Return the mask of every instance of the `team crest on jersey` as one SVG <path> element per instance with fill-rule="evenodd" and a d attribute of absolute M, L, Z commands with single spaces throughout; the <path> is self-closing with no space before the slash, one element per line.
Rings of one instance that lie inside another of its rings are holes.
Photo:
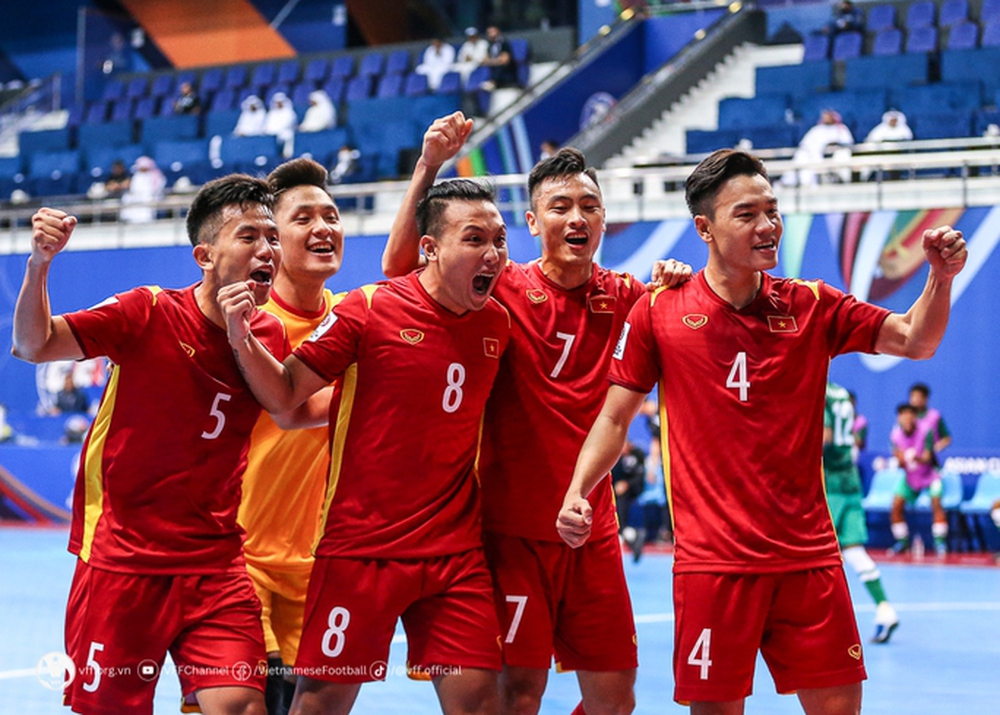
<path fill-rule="evenodd" d="M 591 312 L 597 314 L 613 314 L 615 311 L 616 297 L 612 296 L 603 295 L 601 296 L 592 296 L 589 300 L 589 307 Z"/>
<path fill-rule="evenodd" d="M 324 334 L 337 322 L 337 316 L 331 311 L 316 328 L 311 335 L 307 338 L 307 342 L 314 342 L 320 338 Z"/>
<path fill-rule="evenodd" d="M 412 345 L 416 345 L 424 339 L 425 335 L 422 331 L 415 329 L 404 329 L 400 331 L 400 336 L 408 343 Z"/>
<path fill-rule="evenodd" d="M 705 326 L 708 322 L 708 316 L 703 314 L 688 314 L 682 317 L 682 322 L 688 327 L 692 329 L 697 330 Z"/>
<path fill-rule="evenodd" d="M 179 341 L 179 343 L 184 352 L 190 357 L 194 357 L 196 351 L 195 348 L 190 345 L 183 342 L 184 341 Z"/>
<path fill-rule="evenodd" d="M 769 330 L 774 333 L 794 333 L 799 331 L 794 317 L 790 316 L 779 316 L 769 315 L 767 317 Z"/>
<path fill-rule="evenodd" d="M 498 358 L 500 353 L 499 345 L 499 341 L 497 338 L 483 337 L 485 356 L 492 358 Z"/>
<path fill-rule="evenodd" d="M 613 354 L 613 358 L 617 360 L 622 360 L 623 358 L 629 332 L 630 332 L 631 326 L 629 322 L 625 322 L 621 333 Z"/>
<path fill-rule="evenodd" d="M 532 303 L 539 304 L 548 300 L 548 295 L 544 290 L 536 288 L 531 288 L 526 291 L 527 296 Z"/>

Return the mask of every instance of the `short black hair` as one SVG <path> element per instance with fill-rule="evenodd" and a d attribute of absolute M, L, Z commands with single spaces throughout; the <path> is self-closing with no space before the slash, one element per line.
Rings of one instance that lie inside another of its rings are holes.
<path fill-rule="evenodd" d="M 911 393 L 915 391 L 923 394 L 925 398 L 928 398 L 930 394 L 930 390 L 929 386 L 924 383 L 914 383 L 910 388 L 909 391 Z"/>
<path fill-rule="evenodd" d="M 208 182 L 200 189 L 193 200 L 186 219 L 187 234 L 192 245 L 209 244 L 214 242 L 223 224 L 222 211 L 227 205 L 238 205 L 243 211 L 251 204 L 262 205 L 269 213 L 273 213 L 275 197 L 265 180 L 245 174 L 231 174 Z"/>
<path fill-rule="evenodd" d="M 299 186 L 314 186 L 319 188 L 329 195 L 327 180 L 328 174 L 323 165 L 310 158 L 301 157 L 284 162 L 271 171 L 266 180 L 277 201 L 284 192 Z"/>
<path fill-rule="evenodd" d="M 600 191 L 597 173 L 595 167 L 588 167 L 583 153 L 574 147 L 565 147 L 560 149 L 553 155 L 537 163 L 530 172 L 528 180 L 528 189 L 532 210 L 535 210 L 535 193 L 538 186 L 547 179 L 555 177 L 566 177 L 582 174 L 591 179 Z"/>
<path fill-rule="evenodd" d="M 483 201 L 495 204 L 495 190 L 493 186 L 485 182 L 471 179 L 453 179 L 437 183 L 429 189 L 419 203 L 416 209 L 416 218 L 418 231 L 421 236 L 426 235 L 436 236 L 440 228 L 441 217 L 447 205 L 455 201 Z"/>
<path fill-rule="evenodd" d="M 770 183 L 770 179 L 761 159 L 745 151 L 729 149 L 721 149 L 714 152 L 700 162 L 689 176 L 685 183 L 685 197 L 688 208 L 692 216 L 705 215 L 713 219 L 715 199 L 724 183 L 732 177 L 743 175 L 751 176 L 761 175 Z"/>
<path fill-rule="evenodd" d="M 908 402 L 904 402 L 899 404 L 896 411 L 897 415 L 901 414 L 905 412 L 911 412 L 916 413 L 916 408 Z"/>

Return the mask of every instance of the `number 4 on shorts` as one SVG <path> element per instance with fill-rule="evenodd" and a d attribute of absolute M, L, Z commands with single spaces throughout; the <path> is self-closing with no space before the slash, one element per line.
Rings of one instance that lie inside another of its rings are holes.
<path fill-rule="evenodd" d="M 694 645 L 687 659 L 687 664 L 700 668 L 700 680 L 708 680 L 709 668 L 712 664 L 710 657 L 711 635 L 711 628 L 704 628 Z"/>

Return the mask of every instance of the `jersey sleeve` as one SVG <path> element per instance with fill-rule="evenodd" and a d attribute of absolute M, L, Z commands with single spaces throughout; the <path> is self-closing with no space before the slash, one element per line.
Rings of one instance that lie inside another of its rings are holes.
<path fill-rule="evenodd" d="M 357 360 L 360 345 L 367 323 L 370 309 L 367 294 L 360 289 L 350 292 L 345 299 L 336 305 L 330 313 L 316 329 L 313 334 L 294 351 L 293 355 L 304 363 L 314 372 L 328 382 L 332 382 Z"/>
<path fill-rule="evenodd" d="M 142 287 L 114 296 L 91 308 L 63 315 L 87 359 L 105 355 L 114 363 L 120 363 L 146 327 L 159 289 Z"/>
<path fill-rule="evenodd" d="M 659 378 L 660 372 L 655 352 L 650 313 L 652 308 L 652 294 L 646 294 L 632 308 L 624 325 L 612 357 L 609 378 L 611 383 L 638 392 L 647 393 L 652 390 Z"/>
<path fill-rule="evenodd" d="M 888 309 L 858 300 L 852 295 L 844 293 L 821 282 L 822 299 L 827 306 L 829 321 L 829 343 L 831 356 L 852 352 L 874 353 L 879 332 L 885 320 L 891 313 Z"/>

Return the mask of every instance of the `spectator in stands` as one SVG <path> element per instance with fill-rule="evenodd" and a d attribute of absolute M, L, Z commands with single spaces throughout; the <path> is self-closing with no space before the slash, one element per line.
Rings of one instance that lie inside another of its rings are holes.
<path fill-rule="evenodd" d="M 87 412 L 89 405 L 89 400 L 85 392 L 76 385 L 74 379 L 73 372 L 69 370 L 66 374 L 63 387 L 56 396 L 56 401 L 55 405 L 58 413 Z"/>
<path fill-rule="evenodd" d="M 116 32 L 111 36 L 109 52 L 101 67 L 103 73 L 106 75 L 131 71 L 133 67 L 132 51 L 121 33 Z"/>
<path fill-rule="evenodd" d="M 498 26 L 492 25 L 487 28 L 487 37 L 489 42 L 488 55 L 482 64 L 490 68 L 490 79 L 482 85 L 483 89 L 491 91 L 497 88 L 516 86 L 518 82 L 518 76 L 517 67 L 510 43 L 502 34 Z"/>
<path fill-rule="evenodd" d="M 123 160 L 117 159 L 113 161 L 108 177 L 104 183 L 105 194 L 107 197 L 118 198 L 128 190 L 130 184 L 131 176 Z"/>
<path fill-rule="evenodd" d="M 337 111 L 328 93 L 320 88 L 311 92 L 309 96 L 309 106 L 298 128 L 298 132 L 317 132 L 333 128 L 337 122 Z"/>
<path fill-rule="evenodd" d="M 233 132 L 234 136 L 255 136 L 263 134 L 265 121 L 267 114 L 262 100 L 255 95 L 249 95 L 241 102 L 241 113 L 238 118 L 236 126 Z"/>
<path fill-rule="evenodd" d="M 821 182 L 815 166 L 805 166 L 820 163 L 829 155 L 835 162 L 843 162 L 850 158 L 854 139 L 850 130 L 843 122 L 839 113 L 831 109 L 823 109 L 818 123 L 806 132 L 793 156 L 793 162 L 804 166 L 782 176 L 781 182 L 786 185 L 811 186 Z M 829 181 L 848 183 L 851 177 L 849 167 L 829 171 L 823 178 L 824 182 Z"/>
<path fill-rule="evenodd" d="M 480 66 L 487 59 L 489 51 L 489 42 L 481 36 L 475 27 L 468 27 L 465 31 L 466 40 L 459 48 L 456 60 L 453 69 L 460 73 L 463 87 L 473 70 Z"/>
<path fill-rule="evenodd" d="M 870 131 L 866 138 L 866 142 L 879 143 L 883 142 L 908 141 L 913 140 L 913 133 L 907 122 L 906 115 L 896 109 L 891 109 L 883 114 L 881 122 Z"/>
<path fill-rule="evenodd" d="M 298 122 L 297 116 L 290 100 L 283 92 L 277 92 L 272 96 L 264 123 L 263 134 L 275 136 L 281 146 L 282 154 L 287 158 L 291 153 L 294 135 Z"/>
<path fill-rule="evenodd" d="M 540 153 L 539 160 L 542 161 L 555 155 L 558 151 L 560 147 L 559 143 L 555 140 L 550 138 L 543 141 L 540 146 Z"/>
<path fill-rule="evenodd" d="M 842 0 L 834 9 L 832 18 L 822 30 L 823 34 L 834 36 L 839 33 L 854 31 L 863 31 L 864 27 L 864 19 L 861 10 L 855 7 L 852 0 Z"/>
<path fill-rule="evenodd" d="M 199 98 L 190 82 L 182 82 L 179 89 L 179 93 L 174 102 L 173 107 L 174 114 L 184 115 L 189 114 L 199 114 L 201 109 L 200 99 Z"/>
<path fill-rule="evenodd" d="M 421 63 L 415 68 L 415 72 L 427 76 L 428 86 L 432 91 L 436 91 L 440 85 L 442 79 L 447 72 L 452 71 L 456 55 L 454 47 L 440 38 L 434 38 L 429 46 L 423 53 Z"/>
<path fill-rule="evenodd" d="M 346 177 L 356 173 L 361 152 L 347 144 L 343 144 L 338 151 L 336 165 L 329 173 L 329 183 L 333 185 L 341 183 Z"/>
<path fill-rule="evenodd" d="M 151 157 L 143 156 L 138 158 L 132 168 L 133 172 L 129 188 L 122 196 L 121 220 L 130 223 L 141 223 L 152 222 L 156 216 L 156 209 L 153 204 L 162 199 L 166 186 L 166 178 Z"/>
<path fill-rule="evenodd" d="M 646 466 L 646 455 L 644 451 L 627 439 L 623 446 L 620 457 L 611 471 L 613 488 L 615 495 L 619 533 L 622 539 L 632 550 L 634 561 L 639 562 L 645 537 L 644 528 L 638 530 L 629 524 L 629 515 L 632 505 L 645 490 Z"/>

